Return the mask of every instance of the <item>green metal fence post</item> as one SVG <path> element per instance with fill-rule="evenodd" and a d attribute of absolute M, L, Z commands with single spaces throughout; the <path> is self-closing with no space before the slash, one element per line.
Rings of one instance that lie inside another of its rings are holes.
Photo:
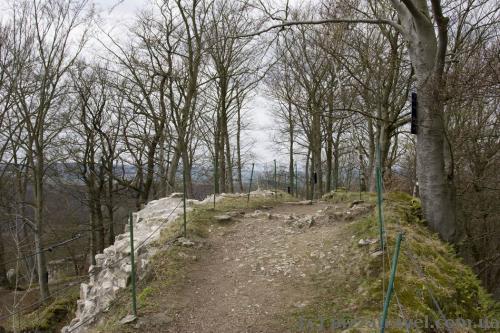
<path fill-rule="evenodd" d="M 400 249 L 401 242 L 403 234 L 399 233 L 396 239 L 396 244 L 392 261 L 391 267 L 390 278 L 388 287 L 384 302 L 384 306 L 380 324 L 380 333 L 384 333 L 385 329 L 385 325 L 388 313 L 388 310 L 393 291 L 395 277 L 398 260 Z"/>
<path fill-rule="evenodd" d="M 254 163 L 252 163 L 251 175 L 250 180 L 248 191 L 247 206 L 249 205 L 250 195 L 252 183 L 253 177 L 254 167 Z"/>
<path fill-rule="evenodd" d="M 130 247 L 131 271 L 132 303 L 132 308 L 133 314 L 136 318 L 137 317 L 137 313 L 136 290 L 136 275 L 134 246 L 133 225 L 133 220 L 132 215 L 133 214 L 129 213 L 129 223 L 130 243 Z"/>

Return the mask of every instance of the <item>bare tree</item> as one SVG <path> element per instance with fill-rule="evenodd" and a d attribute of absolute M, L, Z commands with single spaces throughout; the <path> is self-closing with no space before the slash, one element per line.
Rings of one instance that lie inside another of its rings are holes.
<path fill-rule="evenodd" d="M 44 223 L 44 179 L 47 166 L 47 155 L 50 146 L 57 138 L 62 129 L 60 115 L 55 111 L 63 102 L 66 93 L 63 83 L 67 72 L 82 49 L 87 38 L 87 29 L 90 15 L 87 11 L 87 1 L 76 1 L 40 0 L 41 1 L 14 3 L 11 8 L 13 28 L 11 32 L 14 36 L 15 44 L 12 51 L 19 64 L 19 73 L 14 90 L 16 107 L 26 128 L 26 139 L 22 144 L 27 157 L 33 180 L 35 214 L 34 225 L 35 247 L 41 299 L 46 300 L 49 294 L 45 257 L 43 249 L 42 238 Z M 79 43 L 70 46 L 70 38 L 78 37 Z"/>
<path fill-rule="evenodd" d="M 207 33 L 209 62 L 206 74 L 214 87 L 213 100 L 215 112 L 214 147 L 214 164 L 218 167 L 214 174 L 216 186 L 216 194 L 220 191 L 225 192 L 227 184 L 229 192 L 234 192 L 233 169 L 233 163 L 231 150 L 230 133 L 231 118 L 236 117 L 236 135 L 237 171 L 240 190 L 242 190 L 241 171 L 241 145 L 240 141 L 241 125 L 241 108 L 251 89 L 255 87 L 259 80 L 258 74 L 259 62 L 263 55 L 263 49 L 253 41 L 249 40 L 234 39 L 232 36 L 250 31 L 255 25 L 255 21 L 250 14 L 251 5 L 248 1 L 237 2 L 225 0 L 218 0 L 213 2 L 210 12 L 210 28 Z"/>
<path fill-rule="evenodd" d="M 448 18 L 444 16 L 441 0 L 430 0 L 430 8 L 426 0 L 391 0 L 392 7 L 398 14 L 398 21 L 386 18 L 328 18 L 316 20 L 304 20 L 290 21 L 269 26 L 259 31 L 239 36 L 240 38 L 256 36 L 274 29 L 292 26 L 314 25 L 330 23 L 364 23 L 380 25 L 388 25 L 402 34 L 407 44 L 409 54 L 415 74 L 416 84 L 416 89 L 419 95 L 419 126 L 417 146 L 417 175 L 419 182 L 424 214 L 433 229 L 439 233 L 444 240 L 453 241 L 457 239 L 458 233 L 455 212 L 455 196 L 453 182 L 453 174 L 445 170 L 445 151 L 448 146 L 445 141 L 445 127 L 443 109 L 444 73 L 446 53 L 448 42 Z M 319 162 L 319 157 L 313 157 L 313 164 Z M 317 128 L 317 120 L 313 121 L 313 127 Z M 433 27 L 437 24 L 437 32 Z M 312 156 L 318 156 L 317 152 Z"/>

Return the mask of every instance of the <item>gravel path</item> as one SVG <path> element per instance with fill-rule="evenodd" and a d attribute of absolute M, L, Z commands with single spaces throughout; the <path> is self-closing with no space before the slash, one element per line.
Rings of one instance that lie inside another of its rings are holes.
<path fill-rule="evenodd" d="M 141 322 L 147 321 L 148 331 L 185 333 L 189 332 L 218 333 L 249 332 L 295 332 L 299 323 L 291 323 L 287 316 L 295 309 L 305 306 L 322 291 L 314 287 L 314 279 L 323 274 L 333 281 L 337 279 L 346 280 L 339 268 L 349 260 L 342 255 L 345 242 L 344 221 L 348 207 L 342 204 L 327 206 L 324 202 L 311 205 L 281 205 L 270 210 L 239 215 L 228 225 L 212 225 L 207 243 L 200 251 L 201 255 L 189 268 L 182 286 L 177 286 L 164 301 L 170 305 L 171 310 L 145 318 Z"/>

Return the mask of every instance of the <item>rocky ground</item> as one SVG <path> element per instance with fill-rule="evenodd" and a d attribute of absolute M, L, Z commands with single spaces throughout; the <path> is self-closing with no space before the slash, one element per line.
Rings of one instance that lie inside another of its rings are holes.
<path fill-rule="evenodd" d="M 182 280 L 155 297 L 156 311 L 140 317 L 132 327 L 141 331 L 158 332 L 291 332 L 300 330 L 300 323 L 289 315 L 294 311 L 306 306 L 322 293 L 314 284 L 318 278 L 324 277 L 342 283 L 348 278 L 342 268 L 348 266 L 348 261 L 345 237 L 352 238 L 345 230 L 346 223 L 356 216 L 367 214 L 371 209 L 370 205 L 345 203 L 328 205 L 324 203 L 300 204 L 289 203 L 280 205 L 272 209 L 249 212 L 230 212 L 231 220 L 212 224 L 209 229 L 210 237 L 201 244 L 194 244 L 198 248 Z M 177 256 L 192 257 L 191 249 L 181 247 Z"/>

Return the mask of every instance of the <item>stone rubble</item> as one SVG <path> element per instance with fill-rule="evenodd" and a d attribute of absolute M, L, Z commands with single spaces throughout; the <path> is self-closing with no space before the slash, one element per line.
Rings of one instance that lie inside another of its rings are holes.
<path fill-rule="evenodd" d="M 76 316 L 69 325 L 64 327 L 61 332 L 66 333 L 76 333 L 86 331 L 88 326 L 95 321 L 95 316 L 102 311 L 106 311 L 116 296 L 119 290 L 126 288 L 130 282 L 131 265 L 130 260 L 130 235 L 128 231 L 117 236 L 114 244 L 106 248 L 102 253 L 95 256 L 96 264 L 89 267 L 89 282 L 80 284 L 80 298 L 77 302 Z M 133 214 L 134 232 L 134 243 L 136 254 L 136 268 L 139 278 L 145 269 L 151 257 L 158 250 L 151 244 L 159 238 L 161 229 L 167 226 L 169 222 L 174 220 L 183 212 L 182 194 L 175 193 L 168 197 L 152 201 L 142 210 Z M 196 201 L 188 200 L 187 205 L 189 209 Z"/>
<path fill-rule="evenodd" d="M 337 266 L 338 254 L 338 247 L 335 243 L 331 246 L 334 251 L 329 251 L 318 236 L 325 230 L 320 228 L 327 220 L 326 208 L 310 214 L 280 213 L 269 213 L 258 210 L 245 215 L 239 227 L 241 233 L 250 234 L 255 231 L 254 224 L 262 224 L 266 226 L 259 232 L 264 233 L 265 237 L 259 236 L 255 241 L 251 240 L 247 244 L 243 244 L 236 253 L 227 252 L 227 256 L 223 257 L 222 262 L 241 262 L 235 266 L 241 270 L 248 271 L 252 276 L 271 281 L 275 279 L 289 278 L 295 280 L 304 280 L 310 276 L 310 271 L 316 270 L 321 273 L 332 274 L 333 268 Z M 318 228 L 314 227 L 317 220 Z M 253 283 L 253 279 L 247 282 Z M 310 247 L 306 250 L 305 246 Z"/>
<path fill-rule="evenodd" d="M 116 298 L 118 291 L 125 288 L 129 285 L 131 268 L 130 257 L 130 235 L 128 231 L 117 236 L 114 244 L 106 248 L 103 253 L 95 255 L 96 265 L 89 266 L 89 281 L 80 285 L 80 298 L 77 302 L 76 316 L 68 326 L 63 327 L 61 333 L 78 333 L 87 331 L 89 326 L 94 323 L 98 314 L 107 311 L 112 301 Z M 174 193 L 168 197 L 149 202 L 145 208 L 133 214 L 134 232 L 134 242 L 136 254 L 136 268 L 138 280 L 144 275 L 150 259 L 159 249 L 152 244 L 160 237 L 161 230 L 183 213 L 182 193 Z M 191 210 L 193 205 L 208 204 L 214 202 L 214 196 L 210 195 L 204 201 L 187 200 L 187 211 Z M 273 192 L 259 189 L 250 193 L 252 197 L 262 196 L 267 197 L 274 196 Z M 228 197 L 247 197 L 246 193 L 236 194 L 223 194 L 215 196 L 216 202 Z M 185 239 L 180 241 L 184 247 L 195 245 L 191 240 Z"/>

